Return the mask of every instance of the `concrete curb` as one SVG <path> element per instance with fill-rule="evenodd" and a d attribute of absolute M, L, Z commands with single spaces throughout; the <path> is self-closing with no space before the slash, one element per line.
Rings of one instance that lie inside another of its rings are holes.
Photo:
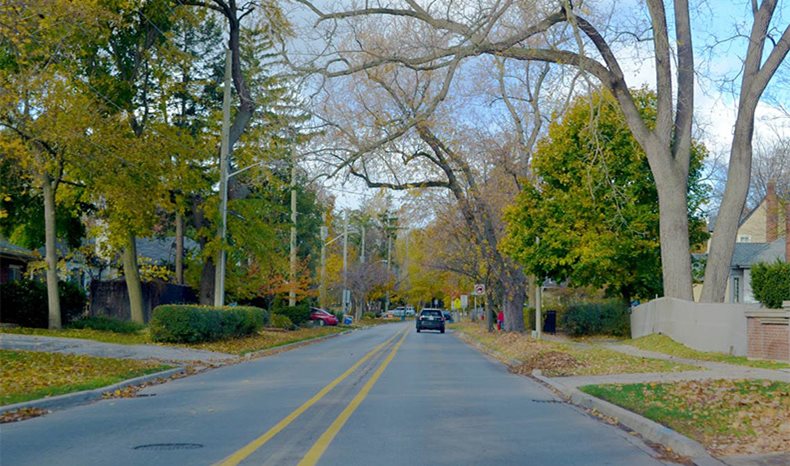
<path fill-rule="evenodd" d="M 0 414 L 24 408 L 34 408 L 52 410 L 57 410 L 83 404 L 103 398 L 103 393 L 109 392 L 129 386 L 142 384 L 160 378 L 166 378 L 184 371 L 184 367 L 177 367 L 175 368 L 122 381 L 115 384 L 103 387 L 35 400 L 8 405 L 0 407 Z"/>
<path fill-rule="evenodd" d="M 647 440 L 664 445 L 679 454 L 690 457 L 695 464 L 701 466 L 725 464 L 710 455 L 703 445 L 665 426 L 618 406 L 580 391 L 576 388 L 567 386 L 557 381 L 542 375 L 539 370 L 534 370 L 532 376 L 563 394 L 571 404 L 598 411 L 607 416 L 614 418 L 621 424 L 638 433 Z"/>

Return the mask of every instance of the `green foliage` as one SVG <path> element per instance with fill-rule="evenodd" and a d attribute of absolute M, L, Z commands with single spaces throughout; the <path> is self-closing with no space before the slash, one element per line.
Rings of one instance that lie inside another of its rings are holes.
<path fill-rule="evenodd" d="M 272 310 L 272 314 L 280 315 L 288 317 L 294 325 L 300 326 L 309 320 L 310 312 L 310 307 L 308 303 L 302 303 L 292 307 L 288 306 L 280 306 L 276 305 Z"/>
<path fill-rule="evenodd" d="M 46 284 L 36 280 L 19 280 L 0 285 L 0 321 L 7 323 L 14 323 L 26 327 L 48 328 L 48 301 Z M 61 321 L 65 324 L 70 322 L 79 316 L 85 308 L 86 298 L 84 291 L 77 285 L 69 282 L 59 282 L 58 287 L 61 309 Z"/>
<path fill-rule="evenodd" d="M 366 319 L 375 319 L 376 317 L 375 313 L 370 312 L 366 312 L 363 314 L 363 318 Z M 341 320 L 342 322 L 342 319 Z"/>
<path fill-rule="evenodd" d="M 553 122 L 549 128 L 548 136 L 539 142 L 532 166 L 537 184 L 526 186 L 506 213 L 507 233 L 502 248 L 533 274 L 562 281 L 569 279 L 570 286 L 591 286 L 606 290 L 608 294 L 629 300 L 634 297 L 654 296 L 662 293 L 659 233 L 659 215 L 657 191 L 646 156 L 631 134 L 615 101 L 608 93 L 577 100 L 560 121 Z M 689 214 L 692 245 L 702 241 L 699 208 L 706 192 L 700 182 L 700 170 L 705 148 L 694 143 L 689 182 Z M 656 96 L 650 91 L 639 91 L 632 93 L 644 118 L 650 125 L 655 117 Z"/>
<path fill-rule="evenodd" d="M 231 306 L 219 307 L 188 305 L 161 305 L 154 309 L 152 318 L 149 326 L 152 340 L 160 342 L 189 343 L 205 342 L 244 336 L 253 334 L 260 330 L 268 321 L 268 313 L 261 308 L 242 306 Z"/>
<path fill-rule="evenodd" d="M 630 335 L 630 312 L 628 306 L 620 302 L 611 301 L 599 303 L 581 303 L 571 305 L 561 317 L 561 325 L 569 336 L 596 335 L 603 335 L 626 336 Z"/>
<path fill-rule="evenodd" d="M 68 325 L 69 328 L 78 329 L 89 329 L 103 331 L 108 331 L 116 333 L 131 334 L 137 333 L 145 328 L 144 325 L 134 322 L 117 319 L 101 316 L 92 316 L 79 319 L 72 322 Z"/>
<path fill-rule="evenodd" d="M 271 327 L 289 330 L 293 330 L 297 328 L 288 316 L 279 314 L 273 314 L 271 317 Z"/>
<path fill-rule="evenodd" d="M 752 288 L 754 297 L 766 307 L 776 309 L 782 307 L 782 302 L 790 299 L 790 263 L 778 260 L 772 264 L 760 263 L 753 266 L 751 270 L 752 280 Z"/>

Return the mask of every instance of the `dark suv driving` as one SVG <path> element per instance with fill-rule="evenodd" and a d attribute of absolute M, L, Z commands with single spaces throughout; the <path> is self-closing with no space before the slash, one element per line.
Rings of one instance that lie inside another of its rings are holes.
<path fill-rule="evenodd" d="M 445 319 L 441 309 L 423 309 L 420 313 L 419 317 L 416 320 L 416 329 L 418 333 L 422 330 L 438 330 L 442 333 L 445 333 Z"/>

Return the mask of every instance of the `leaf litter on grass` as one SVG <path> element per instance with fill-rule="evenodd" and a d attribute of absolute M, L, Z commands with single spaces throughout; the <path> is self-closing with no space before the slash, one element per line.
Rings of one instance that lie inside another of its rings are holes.
<path fill-rule="evenodd" d="M 667 383 L 617 384 L 581 387 L 583 391 L 607 400 L 652 419 L 699 441 L 716 455 L 752 454 L 787 451 L 790 446 L 790 384 L 765 380 L 696 380 Z"/>
<path fill-rule="evenodd" d="M 527 335 L 514 332 L 495 332 L 489 333 L 483 325 L 471 323 L 462 323 L 455 326 L 458 331 L 501 355 L 505 362 L 518 361 L 510 370 L 516 373 L 528 375 L 535 369 L 539 369 L 546 375 L 552 377 L 582 375 L 606 375 L 626 373 L 672 372 L 699 369 L 696 367 L 669 361 L 634 356 L 603 348 L 589 346 L 579 347 L 563 343 L 534 339 Z"/>

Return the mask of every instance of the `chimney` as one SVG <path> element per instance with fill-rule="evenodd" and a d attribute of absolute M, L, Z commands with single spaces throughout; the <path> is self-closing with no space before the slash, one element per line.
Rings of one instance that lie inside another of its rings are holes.
<path fill-rule="evenodd" d="M 772 179 L 768 181 L 766 193 L 766 242 L 770 243 L 774 241 L 778 238 L 778 202 L 776 194 L 776 181 Z"/>

